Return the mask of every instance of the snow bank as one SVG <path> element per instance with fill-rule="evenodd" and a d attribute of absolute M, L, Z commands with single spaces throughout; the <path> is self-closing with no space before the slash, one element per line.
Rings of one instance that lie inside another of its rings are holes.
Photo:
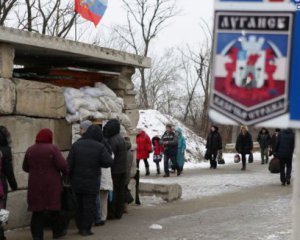
<path fill-rule="evenodd" d="M 137 127 L 142 129 L 146 131 L 146 132 L 151 138 L 157 135 L 162 136 L 165 131 L 165 127 L 166 123 L 173 123 L 176 127 L 180 127 L 183 131 L 184 136 L 186 139 L 187 144 L 186 159 L 189 162 L 195 163 L 203 160 L 203 156 L 205 151 L 205 140 L 200 137 L 192 131 L 186 127 L 179 121 L 171 116 L 165 115 L 155 110 L 140 110 L 140 117 L 139 122 Z"/>

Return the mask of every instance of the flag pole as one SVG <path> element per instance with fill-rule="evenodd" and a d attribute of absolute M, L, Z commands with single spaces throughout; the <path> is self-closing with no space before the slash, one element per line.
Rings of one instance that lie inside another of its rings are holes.
<path fill-rule="evenodd" d="M 75 41 L 77 41 L 77 13 L 75 13 Z"/>

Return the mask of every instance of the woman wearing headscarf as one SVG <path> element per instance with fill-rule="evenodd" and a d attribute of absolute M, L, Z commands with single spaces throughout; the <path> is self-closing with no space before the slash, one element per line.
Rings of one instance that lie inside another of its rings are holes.
<path fill-rule="evenodd" d="M 36 143 L 27 149 L 23 164 L 23 170 L 29 173 L 28 188 L 28 207 L 29 211 L 32 211 L 31 228 L 31 233 L 34 240 L 43 240 L 43 231 L 46 213 L 50 215 L 53 234 L 53 238 L 58 238 L 66 235 L 66 230 L 64 221 L 60 214 L 61 206 L 61 196 L 63 188 L 62 181 L 62 174 L 67 175 L 67 163 L 57 146 L 52 144 L 53 134 L 50 129 L 43 129 L 36 135 Z"/>
<path fill-rule="evenodd" d="M 241 126 L 240 133 L 237 138 L 236 145 L 236 151 L 240 154 L 242 155 L 242 171 L 246 170 L 246 156 L 247 154 L 251 154 L 253 149 L 253 142 L 251 134 L 249 132 L 247 127 L 245 126 Z"/>
<path fill-rule="evenodd" d="M 8 183 L 10 184 L 9 185 L 13 191 L 17 190 L 17 183 L 14 174 L 12 163 L 12 153 L 10 145 L 11 143 L 11 139 L 10 134 L 6 127 L 2 126 L 0 126 L 0 150 L 2 154 L 2 162 L 1 177 L 1 181 L 3 189 L 3 199 L 2 208 L 6 208 L 8 189 Z M 0 240 L 2 240 L 6 239 L 4 234 L 4 230 L 3 227 L 0 227 Z"/>
<path fill-rule="evenodd" d="M 177 126 L 176 131 L 178 135 L 178 143 L 177 158 L 177 162 L 180 169 L 180 174 L 183 170 L 183 168 L 185 160 L 185 159 L 186 141 L 183 135 L 182 130 L 182 129 L 178 127 Z"/>

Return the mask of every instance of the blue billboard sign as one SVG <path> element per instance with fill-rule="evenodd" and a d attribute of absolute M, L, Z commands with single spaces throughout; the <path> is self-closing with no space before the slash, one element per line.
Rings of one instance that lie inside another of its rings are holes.
<path fill-rule="evenodd" d="M 213 65 L 213 78 L 211 86 L 210 115 L 213 121 L 226 124 L 264 125 L 270 127 L 300 127 L 300 68 L 298 63 L 300 58 L 300 11 L 296 10 L 300 0 L 216 0 Z M 259 1 L 262 7 L 259 11 L 253 12 Z"/>

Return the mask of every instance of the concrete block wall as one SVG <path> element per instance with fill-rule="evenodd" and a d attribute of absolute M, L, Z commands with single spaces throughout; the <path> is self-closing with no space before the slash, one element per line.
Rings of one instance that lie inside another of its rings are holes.
<path fill-rule="evenodd" d="M 0 125 L 7 127 L 11 135 L 12 141 L 13 162 L 14 170 L 19 190 L 8 194 L 8 209 L 11 213 L 9 221 L 8 228 L 15 228 L 25 226 L 29 224 L 30 214 L 27 210 L 27 198 L 28 174 L 22 171 L 22 166 L 26 149 L 35 143 L 36 134 L 43 128 L 50 128 L 54 134 L 54 143 L 63 151 L 68 151 L 71 147 L 71 140 L 72 136 L 71 127 L 64 118 L 66 115 L 66 110 L 64 98 L 62 90 L 58 87 L 43 83 L 18 79 L 0 78 L 0 92 L 1 96 L 0 101 Z"/>

